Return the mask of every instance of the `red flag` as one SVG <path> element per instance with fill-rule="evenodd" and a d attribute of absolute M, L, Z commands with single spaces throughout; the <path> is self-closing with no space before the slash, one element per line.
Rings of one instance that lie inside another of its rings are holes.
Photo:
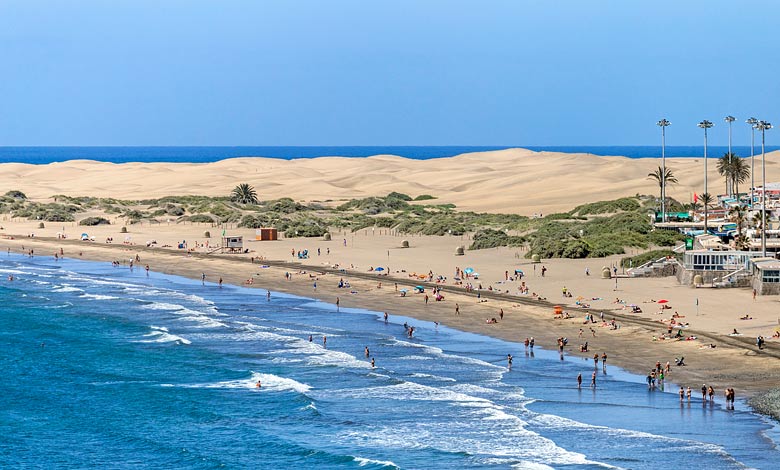
<path fill-rule="evenodd" d="M 699 199 L 697 194 L 695 192 L 693 195 L 693 199 L 694 203 L 698 202 L 698 198 Z"/>

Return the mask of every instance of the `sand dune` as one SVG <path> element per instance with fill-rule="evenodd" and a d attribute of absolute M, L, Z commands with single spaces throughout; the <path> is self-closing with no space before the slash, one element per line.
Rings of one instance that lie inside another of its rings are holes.
<path fill-rule="evenodd" d="M 246 182 L 255 186 L 262 200 L 286 196 L 305 201 L 338 200 L 386 194 L 394 190 L 412 195 L 429 194 L 437 197 L 437 203 L 453 203 L 463 210 L 533 214 L 568 210 L 578 204 L 636 194 L 657 194 L 659 187 L 645 176 L 660 164 L 660 159 L 641 159 L 509 149 L 501 151 L 470 153 L 448 158 L 413 160 L 391 155 L 380 155 L 367 158 L 324 157 L 312 159 L 283 160 L 268 158 L 237 158 L 207 164 L 141 163 L 118 164 L 81 160 L 39 165 L 14 163 L 0 165 L 0 188 L 21 190 L 34 199 L 45 199 L 57 194 L 135 199 L 176 195 L 226 195 L 237 183 Z M 703 193 L 703 160 L 699 158 L 666 159 L 680 183 L 668 187 L 668 196 L 688 202 L 694 192 Z M 780 181 L 780 152 L 767 153 L 767 177 L 769 181 Z M 716 158 L 708 161 L 710 192 L 723 192 L 726 184 L 716 171 Z M 760 165 L 756 174 L 760 183 Z"/>

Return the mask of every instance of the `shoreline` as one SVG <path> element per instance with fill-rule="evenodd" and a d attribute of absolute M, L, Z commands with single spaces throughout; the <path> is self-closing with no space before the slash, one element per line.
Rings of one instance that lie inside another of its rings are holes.
<path fill-rule="evenodd" d="M 535 337 L 537 345 L 555 352 L 557 337 L 569 337 L 570 343 L 564 349 L 565 355 L 582 357 L 586 368 L 591 366 L 588 359 L 593 353 L 608 352 L 608 363 L 643 377 L 656 361 L 674 363 L 674 357 L 685 356 L 686 367 L 673 367 L 667 381 L 697 389 L 702 382 L 714 386 L 719 397 L 727 386 L 735 388 L 740 399 L 764 394 L 780 383 L 780 347 L 770 342 L 767 349 L 759 353 L 749 340 L 729 337 L 696 330 L 689 332 L 718 343 L 718 348 L 700 349 L 700 341 L 653 342 L 646 339 L 659 325 L 651 320 L 631 317 L 619 312 L 604 312 L 607 319 L 615 318 L 622 327 L 614 331 L 594 324 L 596 335 L 585 338 L 589 343 L 589 353 L 580 353 L 574 343 L 580 341 L 576 333 L 582 325 L 583 312 L 575 311 L 575 318 L 564 320 L 552 319 L 551 304 L 483 290 L 481 299 L 451 286 L 442 286 L 446 298 L 444 302 L 431 301 L 426 305 L 419 293 L 401 297 L 393 285 L 398 282 L 398 289 L 430 284 L 397 277 L 339 270 L 277 260 L 262 260 L 266 268 L 241 255 L 210 255 L 195 253 L 189 256 L 178 251 L 129 245 L 114 245 L 36 237 L 0 240 L 0 247 L 24 254 L 21 246 L 35 249 L 35 256 L 52 256 L 62 248 L 66 257 L 102 262 L 120 261 L 124 263 L 137 254 L 141 259 L 139 269 L 148 263 L 151 271 L 197 279 L 205 272 L 210 283 L 221 277 L 229 284 L 294 294 L 334 304 L 338 298 L 343 308 L 357 308 L 429 321 L 435 321 L 452 328 L 514 342 L 521 348 L 524 337 Z M 497 317 L 498 309 L 504 309 L 505 318 L 497 324 L 487 324 L 484 319 Z M 341 276 L 351 283 L 351 289 L 338 289 L 337 284 Z M 285 280 L 285 272 L 292 272 L 291 280 Z M 455 314 L 455 303 L 459 305 L 460 315 Z M 247 279 L 253 279 L 253 285 L 246 284 Z"/>

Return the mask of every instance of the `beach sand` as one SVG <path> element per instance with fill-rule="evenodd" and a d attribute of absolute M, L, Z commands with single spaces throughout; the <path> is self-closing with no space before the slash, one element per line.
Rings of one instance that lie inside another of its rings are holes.
<path fill-rule="evenodd" d="M 229 235 L 243 235 L 250 253 L 239 255 L 207 255 L 204 248 L 191 255 L 175 248 L 180 241 L 204 243 L 203 230 L 210 230 L 217 244 L 220 229 L 205 224 L 147 223 L 128 226 L 129 234 L 120 233 L 121 224 L 82 228 L 73 223 L 48 223 L 40 230 L 37 221 L 2 220 L 0 247 L 21 254 L 33 248 L 36 256 L 52 256 L 62 248 L 65 256 L 126 264 L 137 254 L 151 270 L 199 279 L 203 272 L 212 283 L 222 276 L 225 282 L 257 288 L 298 294 L 332 302 L 339 298 L 341 307 L 356 307 L 427 320 L 517 342 L 520 354 L 524 338 L 534 336 L 539 346 L 555 350 L 558 336 L 570 339 L 565 354 L 579 354 L 579 344 L 589 341 L 588 357 L 606 352 L 611 363 L 645 376 L 654 365 L 685 356 L 686 367 L 673 367 L 670 380 L 697 389 L 704 383 L 735 388 L 742 397 L 780 384 L 780 343 L 769 339 L 767 350 L 757 351 L 755 335 L 769 337 L 780 325 L 778 297 L 760 297 L 753 301 L 750 289 L 695 289 L 677 284 L 675 278 L 619 278 L 617 282 L 600 278 L 601 268 L 616 265 L 620 259 L 544 260 L 545 278 L 515 247 L 472 251 L 455 257 L 455 247 L 470 244 L 466 236 L 394 236 L 380 229 L 346 233 L 334 231 L 332 242 L 319 239 L 285 239 L 273 242 L 254 241 L 254 230 L 228 230 Z M 461 209 L 528 214 L 567 210 L 581 203 L 657 191 L 657 186 L 645 177 L 659 161 L 508 150 L 423 161 L 384 156 L 361 159 L 329 158 L 286 161 L 271 159 L 236 159 L 210 164 L 118 164 L 78 161 L 38 166 L 18 164 L 0 164 L 0 181 L 6 188 L 22 190 L 34 199 L 45 200 L 56 194 L 134 199 L 171 195 L 225 195 L 239 182 L 254 184 L 263 200 L 285 196 L 300 200 L 340 200 L 399 191 L 412 195 L 433 194 L 436 203 L 453 202 Z M 686 201 L 701 184 L 698 159 L 668 159 L 681 184 L 669 189 L 669 195 Z M 411 288 L 428 272 L 447 277 L 444 302 L 424 302 L 422 294 L 401 295 L 395 289 Z M 480 299 L 452 283 L 456 268 L 473 267 L 481 276 L 472 285 L 493 288 Z M 657 340 L 667 329 L 667 321 L 675 311 L 684 316 L 681 321 L 690 325 L 683 333 L 699 337 L 694 341 Z M 550 304 L 529 301 L 528 296 L 498 295 L 497 290 L 516 294 L 518 282 L 504 279 L 516 269 L 523 269 L 529 290 L 547 298 Z M 606 320 L 616 319 L 622 328 L 615 330 L 596 324 L 583 325 L 585 312 L 574 304 L 580 297 L 597 317 L 603 310 Z M 780 177 L 780 153 L 768 155 L 767 174 L 776 180 Z M 552 304 L 562 305 L 574 318 L 567 320 L 553 319 Z M 299 261 L 290 252 L 307 249 L 312 257 Z M 497 324 L 486 324 L 486 319 L 497 317 L 503 308 L 505 317 Z M 628 313 L 627 304 L 640 305 L 643 314 Z M 77 241 L 83 231 L 95 237 L 95 242 Z M 351 282 L 351 289 L 337 288 L 340 277 Z M 386 277 L 368 268 L 384 266 Z M 69 235 L 67 240 L 56 239 L 58 231 Z M 661 309 L 660 299 L 668 300 L 669 309 Z M 573 295 L 570 299 L 561 296 L 564 287 Z M 161 248 L 145 248 L 152 239 Z M 411 248 L 400 248 L 402 240 L 409 240 Z M 720 185 L 720 178 L 713 173 L 710 181 Z M 736 327 L 740 336 L 727 336 Z M 250 264 L 250 257 L 266 259 Z M 290 281 L 285 280 L 285 272 L 293 273 Z M 753 320 L 739 320 L 746 314 Z"/>
<path fill-rule="evenodd" d="M 377 156 L 366 158 L 327 157 L 311 159 L 235 158 L 207 164 L 135 163 L 117 164 L 82 160 L 44 165 L 30 165 L 18 163 L 0 165 L 0 187 L 22 190 L 31 198 L 46 199 L 54 195 L 109 197 L 123 199 L 144 199 L 175 195 L 225 196 L 241 181 L 257 188 L 260 199 L 292 198 L 298 201 L 339 201 L 370 196 L 385 195 L 395 190 L 415 197 L 426 193 L 436 197 L 433 203 L 453 203 L 461 210 L 524 214 L 528 215 L 567 211 L 579 204 L 641 194 L 659 194 L 658 184 L 646 177 L 661 164 L 660 159 L 641 159 L 509 149 L 500 151 L 473 153 L 447 158 L 415 160 L 394 156 Z M 690 202 L 694 192 L 701 194 L 703 185 L 703 158 L 670 158 L 665 162 L 680 183 L 667 187 L 667 195 L 682 202 Z M 766 155 L 767 181 L 780 181 L 780 152 L 773 152 Z M 710 193 L 724 192 L 724 180 L 717 174 L 715 158 L 711 158 L 709 168 Z"/>

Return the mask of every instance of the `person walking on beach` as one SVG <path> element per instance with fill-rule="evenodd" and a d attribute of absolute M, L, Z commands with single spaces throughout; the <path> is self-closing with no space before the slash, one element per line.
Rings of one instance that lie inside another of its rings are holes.
<path fill-rule="evenodd" d="M 218 281 L 219 288 L 222 288 L 223 281 L 224 280 L 220 277 Z"/>
<path fill-rule="evenodd" d="M 429 298 L 428 294 L 425 294 L 424 298 L 424 302 L 426 306 L 427 305 L 429 300 Z"/>
<path fill-rule="evenodd" d="M 337 308 L 337 312 L 340 311 L 340 300 L 338 296 L 336 299 L 336 300 L 335 304 Z"/>
<path fill-rule="evenodd" d="M 386 312 L 384 312 L 384 323 L 387 324 L 388 322 L 388 313 Z"/>
<path fill-rule="evenodd" d="M 709 398 L 711 403 L 714 403 L 714 399 L 715 391 L 713 387 L 711 386 L 708 387 L 708 392 Z"/>
<path fill-rule="evenodd" d="M 529 347 L 530 342 L 528 337 L 526 337 L 524 343 L 524 344 L 526 351 Z"/>
<path fill-rule="evenodd" d="M 545 277 L 545 276 L 547 269 L 545 266 L 542 266 L 541 269 L 541 276 L 544 277 Z"/>
<path fill-rule="evenodd" d="M 365 346 L 365 357 L 369 358 L 368 357 L 370 356 L 370 352 L 368 346 Z"/>
<path fill-rule="evenodd" d="M 594 362 L 594 369 L 597 369 L 598 367 L 599 357 L 598 353 L 595 353 L 593 358 Z"/>
<path fill-rule="evenodd" d="M 313 288 L 316 293 L 317 288 L 317 284 L 316 279 L 313 283 Z"/>
<path fill-rule="evenodd" d="M 508 369 L 510 369 L 511 371 L 512 365 L 513 357 L 510 352 L 510 354 L 507 355 Z"/>
<path fill-rule="evenodd" d="M 686 397 L 688 402 L 690 402 L 691 401 L 692 391 L 689 385 L 686 390 Z"/>
<path fill-rule="evenodd" d="M 606 352 L 603 352 L 601 357 L 602 363 L 602 368 L 604 372 L 606 372 L 606 368 L 607 356 Z"/>
<path fill-rule="evenodd" d="M 534 337 L 531 337 L 530 340 L 530 349 L 533 350 L 535 342 L 535 341 Z"/>
<path fill-rule="evenodd" d="M 459 305 L 457 302 L 455 305 L 455 311 L 456 315 L 459 315 L 460 313 L 459 309 Z"/>
<path fill-rule="evenodd" d="M 504 316 L 504 313 L 503 309 L 500 309 L 499 316 L 500 320 L 503 320 Z"/>
<path fill-rule="evenodd" d="M 597 375 L 595 371 L 592 374 L 591 384 L 591 388 L 595 388 L 596 386 L 596 379 Z"/>
<path fill-rule="evenodd" d="M 323 347 L 327 347 L 327 337 L 325 336 L 323 336 Z"/>
<path fill-rule="evenodd" d="M 577 388 L 580 389 L 581 389 L 582 379 L 582 375 L 580 372 L 577 377 Z"/>
<path fill-rule="evenodd" d="M 266 298 L 268 302 L 269 300 L 270 302 L 271 296 L 270 290 L 267 290 Z"/>
<path fill-rule="evenodd" d="M 371 358 L 371 367 L 374 368 L 375 368 L 375 359 L 373 358 Z"/>
<path fill-rule="evenodd" d="M 702 401 L 705 402 L 707 401 L 707 388 L 706 384 L 703 384 L 701 388 L 702 396 Z"/>

